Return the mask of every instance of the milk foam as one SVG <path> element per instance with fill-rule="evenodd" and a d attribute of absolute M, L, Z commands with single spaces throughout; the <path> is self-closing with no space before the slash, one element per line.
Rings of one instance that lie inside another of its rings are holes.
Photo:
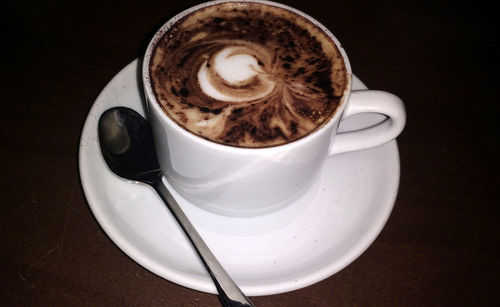
<path fill-rule="evenodd" d="M 214 68 L 217 74 L 226 81 L 234 85 L 243 84 L 249 81 L 250 78 L 258 74 L 258 67 L 257 60 L 249 54 L 244 53 L 246 50 L 242 48 L 232 47 L 227 47 L 215 54 L 214 61 Z"/>
<path fill-rule="evenodd" d="M 215 99 L 228 102 L 238 102 L 249 101 L 262 98 L 269 94 L 274 89 L 274 83 L 268 79 L 263 71 L 259 68 L 258 61 L 255 57 L 247 53 L 247 49 L 242 47 L 230 46 L 218 52 L 213 58 L 212 64 L 213 72 L 210 72 L 208 59 L 201 65 L 197 75 L 198 81 L 203 93 Z M 231 89 L 235 89 L 243 87 L 253 82 L 254 84 L 257 78 L 263 85 L 258 89 L 248 92 L 244 95 L 231 95 Z M 218 86 L 215 84 L 219 81 Z M 221 78 L 223 80 L 216 80 Z"/>

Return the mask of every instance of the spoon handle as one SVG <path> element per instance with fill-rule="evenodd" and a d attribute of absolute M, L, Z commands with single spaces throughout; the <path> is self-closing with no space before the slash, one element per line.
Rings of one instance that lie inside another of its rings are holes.
<path fill-rule="evenodd" d="M 254 306 L 252 302 L 248 299 L 224 269 L 210 250 L 204 241 L 186 216 L 181 208 L 161 179 L 151 185 L 157 192 L 181 227 L 191 242 L 203 263 L 214 283 L 219 293 L 219 298 L 224 306 Z"/>

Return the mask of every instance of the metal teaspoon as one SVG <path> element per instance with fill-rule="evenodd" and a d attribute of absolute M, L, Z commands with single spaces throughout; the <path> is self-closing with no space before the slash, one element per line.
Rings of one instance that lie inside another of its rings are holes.
<path fill-rule="evenodd" d="M 104 112 L 100 117 L 98 127 L 99 142 L 104 159 L 111 170 L 120 177 L 145 183 L 151 186 L 164 202 L 187 236 L 198 254 L 215 285 L 219 294 L 219 298 L 223 306 L 254 306 L 252 302 L 247 298 L 227 273 L 205 243 L 171 194 L 162 182 L 162 172 L 157 160 L 150 125 L 142 116 L 132 109 L 123 107 L 115 107 Z"/>

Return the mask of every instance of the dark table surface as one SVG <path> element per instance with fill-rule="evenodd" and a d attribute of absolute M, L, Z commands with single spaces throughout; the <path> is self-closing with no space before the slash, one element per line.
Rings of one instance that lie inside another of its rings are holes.
<path fill-rule="evenodd" d="M 408 116 L 407 126 L 398 140 L 401 162 L 401 182 L 394 209 L 384 229 L 372 245 L 353 263 L 333 276 L 311 286 L 287 293 L 251 298 L 259 306 L 412 305 L 499 305 L 499 275 L 498 195 L 499 150 L 498 133 L 494 132 L 499 113 L 498 84 L 498 13 L 476 1 L 463 6 L 455 2 L 333 1 L 283 1 L 313 16 L 333 31 L 348 52 L 353 70 L 370 88 L 394 92 L 404 100 Z M 218 306 L 217 296 L 182 287 L 159 277 L 134 262 L 111 241 L 94 218 L 82 190 L 77 163 L 80 134 L 87 114 L 99 92 L 120 69 L 143 53 L 149 38 L 160 25 L 175 13 L 198 2 L 194 1 L 142 1 L 67 2 L 61 1 L 6 1 L 1 8 L 2 36 L 1 164 L 0 265 L 0 306 L 55 306 L 62 305 L 91 306 Z"/>

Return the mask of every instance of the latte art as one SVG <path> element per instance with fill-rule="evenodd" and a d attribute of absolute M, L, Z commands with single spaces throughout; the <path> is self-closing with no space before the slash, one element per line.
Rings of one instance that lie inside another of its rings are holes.
<path fill-rule="evenodd" d="M 223 144 L 245 147 L 263 147 L 279 145 L 299 139 L 318 128 L 332 117 L 341 99 L 347 83 L 345 67 L 341 55 L 332 40 L 318 28 L 303 17 L 280 8 L 254 3 L 227 3 L 207 7 L 186 16 L 167 32 L 157 44 L 153 54 L 150 68 L 154 92 L 165 113 L 185 129 L 201 137 Z"/>
<path fill-rule="evenodd" d="M 201 66 L 197 75 L 199 84 L 203 93 L 215 99 L 228 102 L 239 102 L 255 100 L 267 96 L 273 89 L 275 84 L 263 68 L 263 62 L 256 57 L 262 58 L 257 52 L 253 52 L 250 48 L 244 46 L 245 42 L 241 42 L 241 45 L 230 46 L 223 49 L 218 52 L 211 58 L 205 61 Z"/>

